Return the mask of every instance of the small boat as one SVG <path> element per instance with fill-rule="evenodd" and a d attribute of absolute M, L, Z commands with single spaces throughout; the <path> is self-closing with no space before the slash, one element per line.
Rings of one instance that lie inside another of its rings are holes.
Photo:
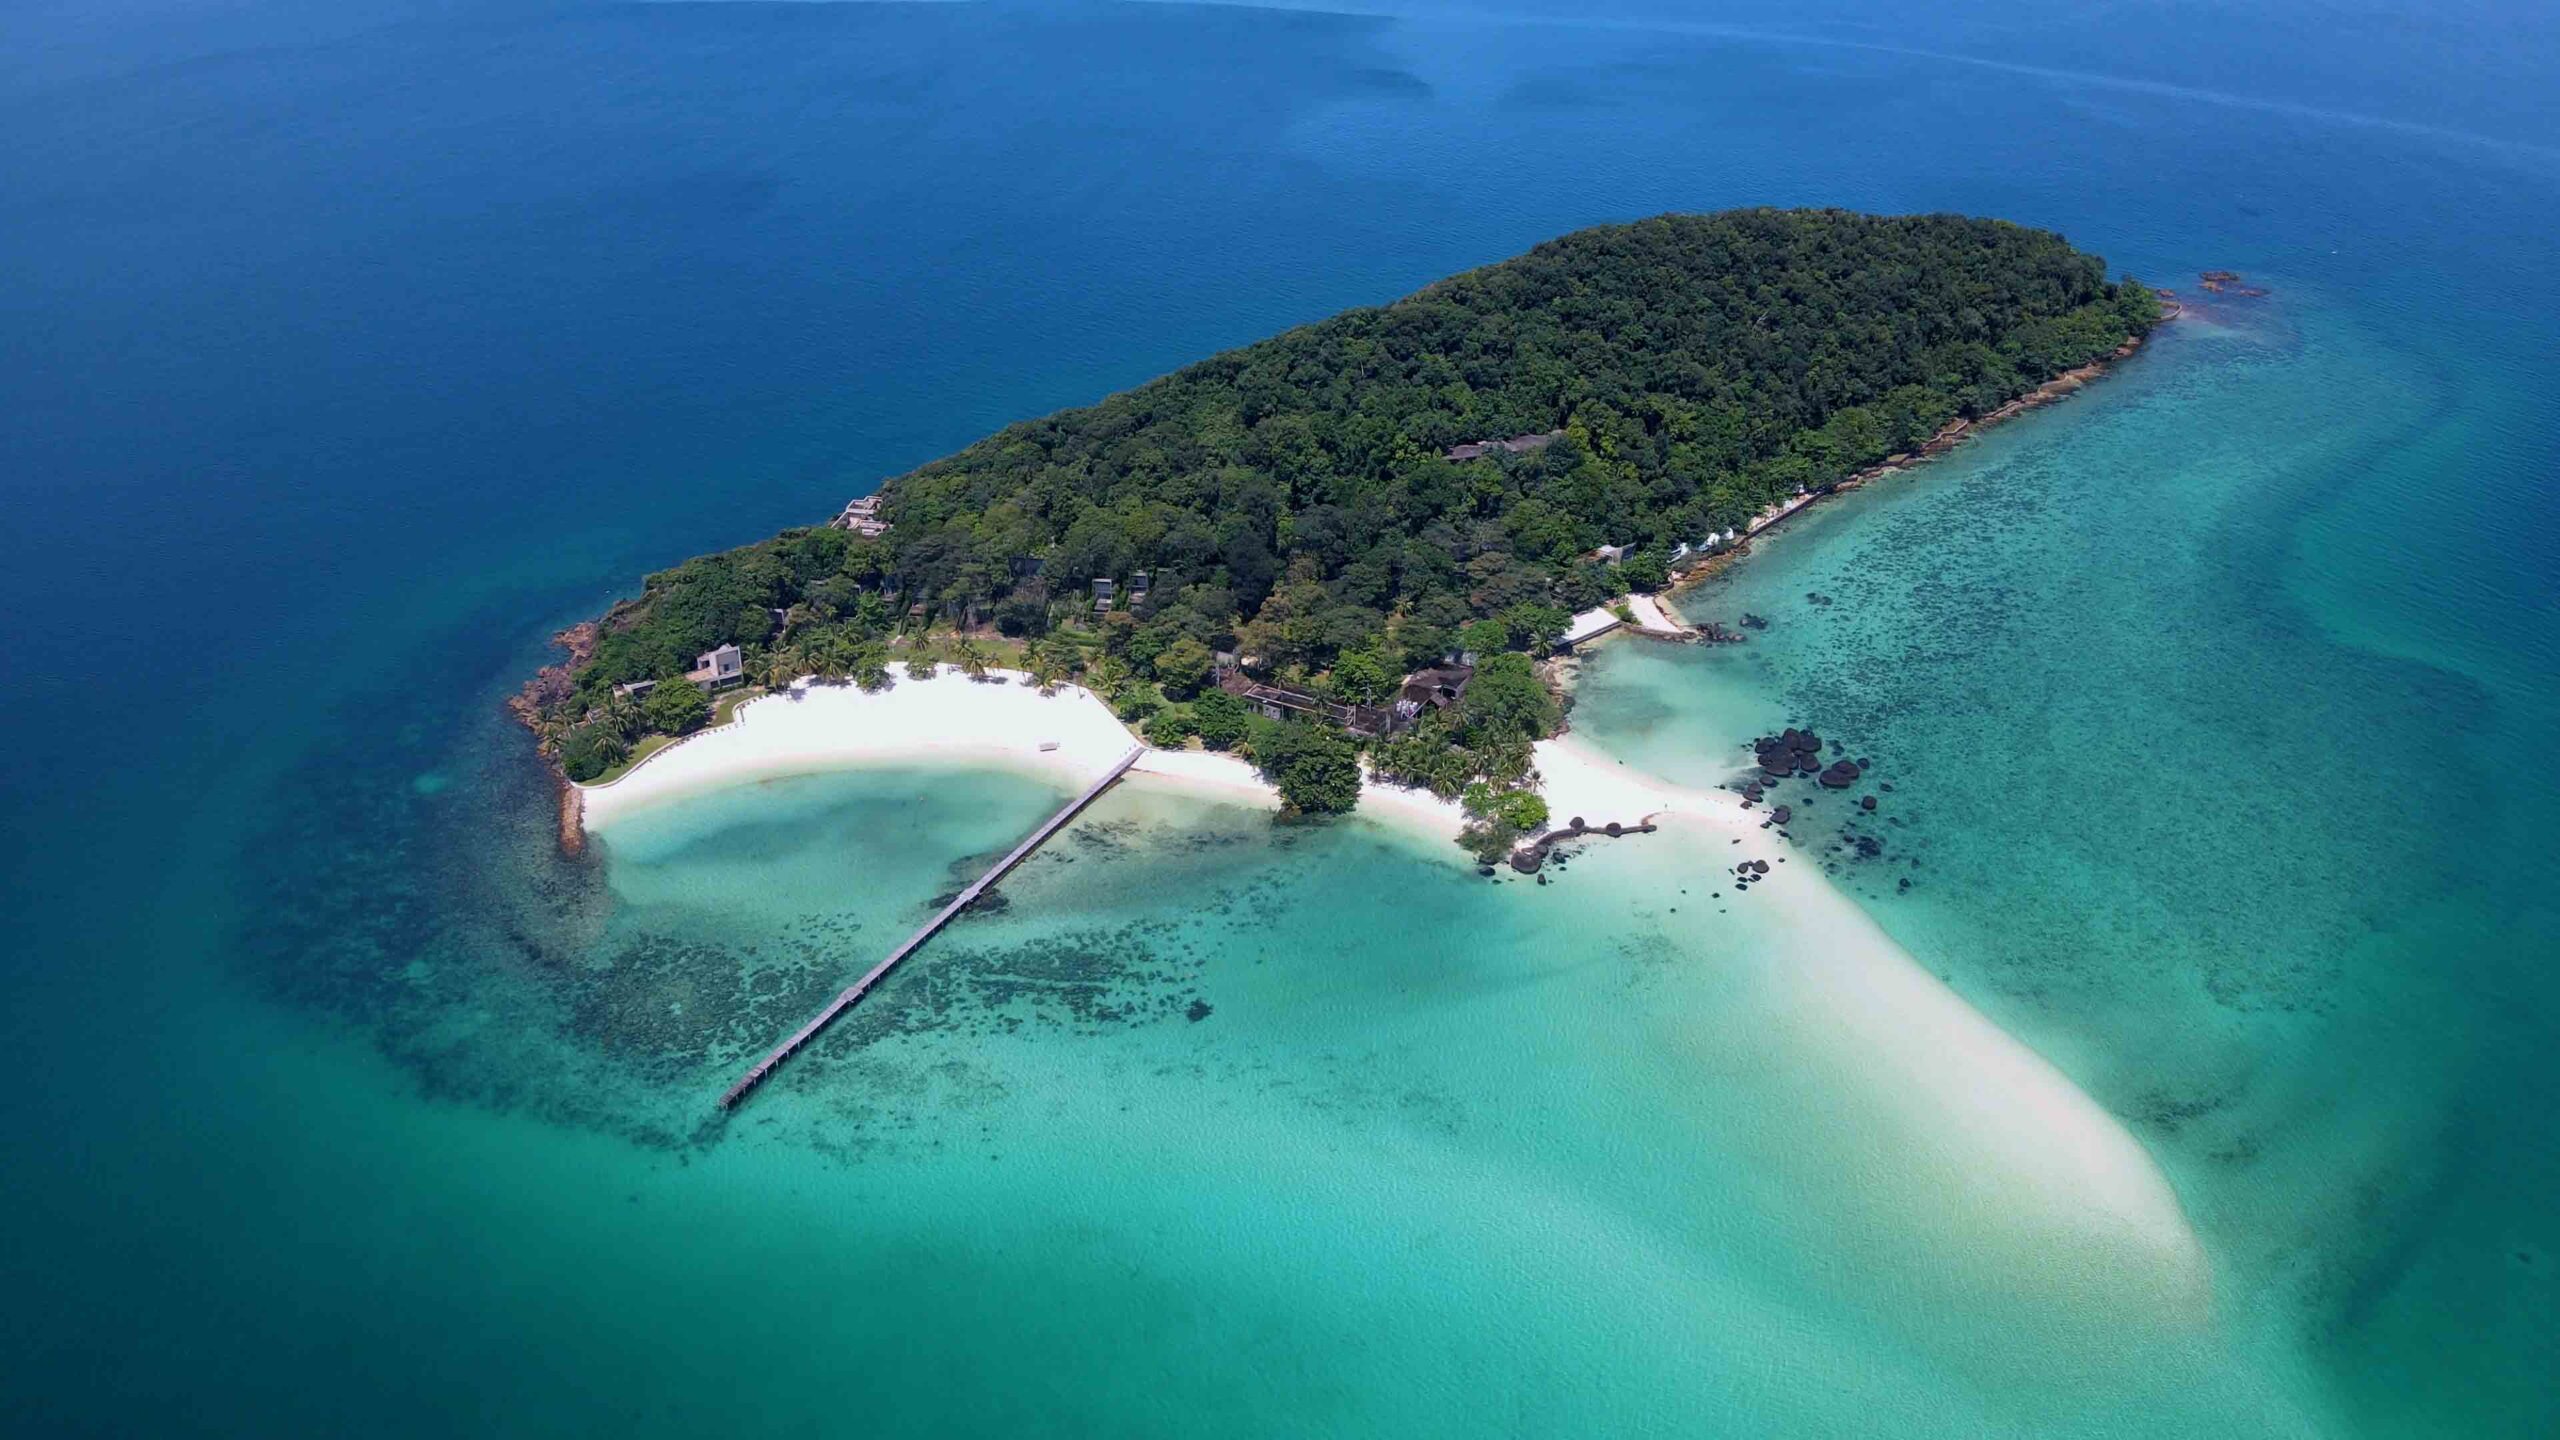
<path fill-rule="evenodd" d="M 1037 747 L 1040 752 L 1052 752 L 1060 749 L 1060 742 L 1051 740 L 1040 742 Z"/>

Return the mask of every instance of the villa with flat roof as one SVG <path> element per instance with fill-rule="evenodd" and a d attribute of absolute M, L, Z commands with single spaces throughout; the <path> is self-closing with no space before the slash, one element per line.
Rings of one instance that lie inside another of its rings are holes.
<path fill-rule="evenodd" d="M 697 656 L 694 667 L 684 678 L 709 692 L 743 680 L 743 653 L 736 644 L 725 644 Z"/>
<path fill-rule="evenodd" d="M 876 493 L 850 501 L 834 522 L 835 526 L 866 537 L 875 537 L 885 533 L 890 528 L 890 523 L 878 513 L 882 497 Z"/>

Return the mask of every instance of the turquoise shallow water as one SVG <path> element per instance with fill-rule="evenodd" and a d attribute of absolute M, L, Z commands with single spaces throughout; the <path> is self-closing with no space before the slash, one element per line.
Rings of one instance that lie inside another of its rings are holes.
<path fill-rule="evenodd" d="M 0 600 L 33 643 L 0 673 L 0 876 L 15 915 L 0 1044 L 0 1407 L 13 1433 L 882 1432 L 2539 1435 L 2553 1429 L 2555 1011 L 2552 846 L 2555 291 L 2545 253 L 2560 211 L 2550 17 L 2522 5 L 2178 7 L 1738 10 L 1627 3 L 1524 22 L 1458 3 L 1385 18 L 1197 7 L 117 3 L 0 14 L 0 484 L 18 529 Z M 1491 885 L 1371 828 L 1277 832 L 1236 812 L 1125 789 L 725 1129 L 706 1104 L 733 1071 L 1052 798 L 1004 776 L 820 777 L 685 805 L 565 865 L 538 772 L 495 707 L 548 632 L 678 556 L 764 534 L 997 425 L 1602 219 L 1758 201 L 1965 210 L 2047 224 L 2155 279 L 2232 264 L 2277 293 L 2176 329 L 2121 376 L 1944 464 L 1817 511 L 1692 606 L 1774 622 L 1737 651 L 1610 650 L 1590 667 L 1575 723 L 1671 776 L 1712 781 L 1765 724 L 1804 720 L 1874 756 L 1891 782 L 1872 860 L 1829 853 L 1830 811 L 1796 837 L 1916 960 L 2083 1085 L 2158 1158 L 2204 1245 L 2214 1304 L 2200 1325 L 2071 1250 L 2042 1255 L 1800 1000 L 1819 966 L 1760 911 L 1695 894 L 1712 860 L 1680 832 L 1591 852 L 1551 886 Z"/>
<path fill-rule="evenodd" d="M 759 1322 L 793 1327 L 801 1354 L 886 1344 L 906 1354 L 877 1387 L 852 1383 L 865 1408 L 922 1426 L 1296 1433 L 1357 1422 L 1417 1433 L 1474 1432 L 1494 1406 L 1517 1428 L 1649 1428 L 1713 1395 L 1723 1422 L 1758 1433 L 1827 1433 L 1879 1414 L 1994 1433 L 2071 1433 L 2138 1405 L 2160 1425 L 2210 1433 L 2237 1408 L 2278 1429 L 2299 1427 L 2298 1402 L 2187 1323 L 2155 1314 L 2142 1284 L 2051 1281 L 2075 1256 L 2008 1254 L 2005 1222 L 1943 1187 L 1859 1056 L 1808 1017 L 1793 974 L 1818 962 L 1769 911 L 1715 892 L 1700 831 L 1583 855 L 1563 886 L 1488 885 L 1412 840 L 1365 826 L 1276 831 L 1262 815 L 1143 790 L 1121 791 L 1004 888 L 1006 912 L 970 922 L 751 1109 L 702 1165 L 796 1197 L 793 1209 L 749 1222 L 811 1266 L 811 1297 Z M 615 930 L 640 949 L 688 935 L 764 962 L 827 934 L 894 929 L 918 912 L 884 868 L 878 899 L 846 898 L 843 831 L 912 816 L 917 836 L 973 844 L 945 805 L 1040 798 L 912 775 L 799 781 L 659 812 L 614 833 Z M 1000 1375 L 919 1397 L 904 1382 L 965 1333 L 993 1368 L 1018 1355 L 1108 1380 L 1055 1393 Z M 2030 1316 L 2046 1331 L 2029 1359 L 1993 1342 Z"/>
<path fill-rule="evenodd" d="M 1681 604 L 1693 616 L 1768 620 L 1751 645 L 1717 650 L 1622 649 L 1591 667 L 1576 726 L 1661 772 L 1711 782 L 1731 773 L 1738 739 L 1802 720 L 1878 760 L 1880 819 L 1824 797 L 1794 829 L 1899 940 L 1995 1018 L 2043 1047 L 2146 1138 L 2216 1242 L 2243 1313 L 2315 1315 L 2379 1363 L 2393 1345 L 2482 1305 L 2538 1328 L 2553 1322 L 2543 1208 L 2553 1157 L 2483 1143 L 2480 1112 L 2541 1103 L 2552 1077 L 2523 1059 L 2547 1022 L 2551 913 L 2527 898 L 2553 857 L 2538 820 L 2549 782 L 2461 757 L 2529 745 L 2548 712 L 2513 709 L 2482 679 L 2374 642 L 2360 614 L 2459 536 L 2396 529 L 2365 570 L 2304 547 L 2336 479 L 2381 455 L 2379 480 L 2404 479 L 2446 435 L 2412 447 L 2409 416 L 2366 399 L 2428 388 L 2338 312 L 2305 298 L 2267 315 L 2181 328 L 2095 393 L 1987 439 L 1969 453 L 1826 506 Z M 2439 1395 L 2495 1429 L 2507 1398 L 2535 1384 L 2533 1364 L 2488 1350 L 2446 1357 Z M 2400 614 L 2461 646 L 2463 616 Z M 2372 1388 L 2398 1406 L 2418 1384 L 2395 1366 Z"/>

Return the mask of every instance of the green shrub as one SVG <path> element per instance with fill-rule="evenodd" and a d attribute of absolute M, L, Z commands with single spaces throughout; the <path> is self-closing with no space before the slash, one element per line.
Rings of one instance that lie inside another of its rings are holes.
<path fill-rule="evenodd" d="M 1329 727 L 1295 721 L 1256 730 L 1254 760 L 1258 770 L 1278 788 L 1289 810 L 1304 814 L 1348 814 L 1358 803 L 1361 781 L 1357 749 L 1347 737 Z"/>
<path fill-rule="evenodd" d="M 1651 593 L 1659 590 L 1668 580 L 1668 566 L 1662 552 L 1648 549 L 1627 557 L 1619 568 L 1619 579 L 1627 590 L 1638 593 Z"/>
<path fill-rule="evenodd" d="M 694 684 L 682 681 L 663 681 L 650 691 L 642 703 L 643 717 L 649 728 L 656 732 L 680 736 L 701 728 L 712 716 L 712 704 L 708 696 Z"/>
<path fill-rule="evenodd" d="M 618 732 L 607 726 L 591 725 L 572 731 L 561 744 L 559 758 L 563 771 L 570 780 L 581 783 L 591 781 L 628 758 L 629 747 Z"/>
<path fill-rule="evenodd" d="M 1170 708 L 1161 711 L 1149 718 L 1142 729 L 1148 744 L 1164 749 L 1181 749 L 1195 731 L 1191 718 L 1184 710 Z"/>
<path fill-rule="evenodd" d="M 1497 800 L 1491 814 L 1521 833 L 1532 833 L 1544 827 L 1549 817 L 1549 808 L 1546 801 L 1536 793 L 1523 790 L 1514 790 L 1503 793 Z"/>
<path fill-rule="evenodd" d="M 1191 715 L 1194 731 L 1208 749 L 1222 751 L 1230 749 L 1243 739 L 1247 731 L 1247 713 L 1241 700 L 1225 691 L 1212 691 L 1202 694 L 1191 706 Z"/>

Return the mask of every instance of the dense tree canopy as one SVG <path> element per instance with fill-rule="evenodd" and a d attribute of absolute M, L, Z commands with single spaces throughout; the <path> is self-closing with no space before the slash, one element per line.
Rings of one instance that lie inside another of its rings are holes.
<path fill-rule="evenodd" d="M 1253 761 L 1264 777 L 1272 783 L 1291 812 L 1302 815 L 1344 814 L 1357 806 L 1362 780 L 1357 748 L 1349 738 L 1328 726 L 1295 721 L 1284 723 L 1267 722 L 1255 728 L 1252 739 Z"/>
<path fill-rule="evenodd" d="M 2158 312 L 2147 290 L 2107 283 L 2102 263 L 2043 231 L 1950 216 L 1878 218 L 1831 211 L 1753 211 L 1657 219 L 1576 233 L 1382 308 L 1355 310 L 1203 362 L 1095 405 L 1015 426 L 887 485 L 887 565 L 933 596 L 1003 592 L 1015 556 L 1045 555 L 1050 584 L 1155 571 L 1161 608 L 1185 605 L 1194 585 L 1262 629 L 1272 659 L 1327 664 L 1402 612 L 1447 624 L 1553 599 L 1602 543 L 1664 548 L 1739 521 L 1801 484 L 1821 484 L 1921 441 L 1953 415 L 1985 411 L 2146 329 Z M 1562 430 L 1560 441 L 1532 453 L 1452 462 L 1442 454 L 1464 441 Z"/>
<path fill-rule="evenodd" d="M 1664 557 L 1802 487 L 1831 482 L 2112 349 L 2157 321 L 2157 299 L 2050 233 L 1965 217 L 1749 210 L 1587 229 L 1377 308 L 1358 309 L 1201 362 L 1093 405 L 1015 425 L 884 485 L 885 536 L 814 527 L 651 575 L 645 594 L 609 616 L 562 709 L 587 715 L 615 682 L 680 676 L 699 652 L 728 641 L 819 673 L 878 672 L 875 643 L 909 617 L 974 619 L 1113 668 L 1106 695 L 1161 682 L 1176 699 L 1204 685 L 1209 651 L 1236 650 L 1254 667 L 1340 700 L 1379 699 L 1404 670 L 1449 650 L 1540 652 L 1576 609 L 1661 581 Z M 1499 751 L 1532 722 L 1553 723 L 1504 672 L 1457 721 L 1458 741 Z M 1124 587 L 1097 618 L 1090 581 L 1131 582 L 1143 570 L 1153 581 L 1141 599 Z M 1453 446 L 1511 435 L 1553 440 L 1454 460 Z M 1602 544 L 1627 547 L 1621 562 L 1593 558 Z"/>
<path fill-rule="evenodd" d="M 1192 708 L 1193 733 L 1211 750 L 1225 750 L 1231 748 L 1246 736 L 1248 729 L 1248 715 L 1241 701 L 1222 691 L 1209 691 Z"/>
<path fill-rule="evenodd" d="M 714 709 L 706 694 L 689 683 L 668 682 L 659 684 L 648 696 L 640 709 L 650 730 L 673 735 L 687 734 L 707 723 Z"/>

